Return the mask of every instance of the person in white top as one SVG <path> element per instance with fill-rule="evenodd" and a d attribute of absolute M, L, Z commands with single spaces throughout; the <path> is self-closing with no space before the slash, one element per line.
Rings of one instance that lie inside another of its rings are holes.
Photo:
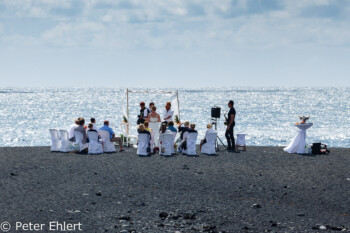
<path fill-rule="evenodd" d="M 149 115 L 148 113 L 148 117 L 146 119 L 149 123 L 152 122 L 161 122 L 160 116 L 156 111 L 157 107 L 156 109 L 156 106 L 154 106 L 152 107 L 152 111 Z"/>
<path fill-rule="evenodd" d="M 206 143 L 207 142 L 206 138 L 209 133 L 217 132 L 212 128 L 212 124 L 208 124 L 207 127 L 207 128 L 204 139 L 201 140 L 200 145 L 200 150 L 202 149 L 202 145 Z"/>
<path fill-rule="evenodd" d="M 169 102 L 167 102 L 165 106 L 164 116 L 163 118 L 163 122 L 167 122 L 172 121 L 173 115 L 173 110 L 171 110 L 171 103 Z"/>
<path fill-rule="evenodd" d="M 149 127 L 154 133 L 154 143 L 155 147 L 154 148 L 155 150 L 159 150 L 159 127 L 161 120 L 160 116 L 156 111 L 156 106 L 154 106 L 152 107 L 152 111 L 148 116 L 146 120 L 149 122 Z"/>
<path fill-rule="evenodd" d="M 68 129 L 68 131 L 69 141 L 73 142 L 75 141 L 74 130 L 77 125 L 79 125 L 78 123 L 80 120 L 80 118 L 74 120 L 75 123 L 70 125 Z"/>

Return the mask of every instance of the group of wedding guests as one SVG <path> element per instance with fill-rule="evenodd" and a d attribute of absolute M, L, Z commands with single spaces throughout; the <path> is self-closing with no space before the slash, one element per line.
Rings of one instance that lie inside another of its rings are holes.
<path fill-rule="evenodd" d="M 162 143 L 162 134 L 172 134 L 175 138 L 178 132 L 180 134 L 179 138 L 174 143 L 180 153 L 186 149 L 187 141 L 187 137 L 184 136 L 186 132 L 191 133 L 197 133 L 196 126 L 195 124 L 188 121 L 182 123 L 178 122 L 178 127 L 176 128 L 172 119 L 174 113 L 171 109 L 171 103 L 167 102 L 164 107 L 165 107 L 164 113 L 162 118 L 156 111 L 157 109 L 153 102 L 149 103 L 149 108 L 145 108 L 145 102 L 140 102 L 140 114 L 137 121 L 139 134 L 148 134 L 150 139 L 149 143 L 154 143 L 153 153 L 159 152 L 159 147 Z M 102 127 L 97 127 L 95 118 L 91 118 L 89 123 L 85 126 L 85 119 L 79 116 L 69 128 L 68 131 L 70 141 L 75 142 L 75 131 L 80 132 L 83 136 L 82 144 L 89 143 L 88 132 L 95 132 L 99 135 L 99 131 L 108 131 L 111 142 L 118 142 L 120 148 L 120 152 L 124 151 L 121 137 L 116 137 L 116 136 L 113 130 L 109 125 L 109 121 L 105 120 Z M 215 132 L 211 124 L 207 124 L 206 137 L 208 133 Z M 206 141 L 205 136 L 200 145 L 200 149 Z M 150 123 L 156 123 L 161 121 L 160 128 L 158 124 L 153 124 L 150 128 Z"/>
<path fill-rule="evenodd" d="M 181 133 L 178 139 L 174 142 L 174 146 L 177 147 L 178 152 L 182 153 L 183 150 L 186 150 L 187 144 L 187 137 L 184 136 L 186 131 L 187 132 L 189 133 L 187 135 L 191 133 L 198 133 L 196 129 L 195 130 L 196 125 L 193 123 L 188 122 L 190 121 L 185 121 L 184 123 L 180 123 L 176 129 L 174 126 L 174 122 L 172 121 L 168 121 L 170 122 L 162 122 L 160 127 L 159 130 L 159 134 L 153 134 L 153 137 L 158 137 L 159 142 L 160 146 L 162 143 L 162 139 L 164 134 L 170 134 L 174 136 L 174 138 L 176 137 L 177 133 Z M 148 143 L 150 144 L 152 139 L 150 134 L 154 131 L 149 127 L 149 123 L 148 121 L 144 121 L 144 123 L 139 125 L 138 129 L 138 133 L 141 134 L 146 134 L 150 135 L 150 140 Z M 204 139 L 201 140 L 200 145 L 200 150 L 202 146 L 202 145 L 206 143 L 206 138 L 207 134 L 214 132 L 217 132 L 212 128 L 212 124 L 208 124 L 206 133 Z M 155 146 L 152 152 L 151 150 L 150 153 L 155 153 L 159 151 L 159 147 Z"/>
<path fill-rule="evenodd" d="M 138 116 L 137 125 L 143 124 L 145 121 L 152 122 L 168 122 L 173 120 L 173 115 L 174 113 L 172 109 L 171 108 L 171 104 L 172 103 L 168 102 L 164 105 L 165 109 L 162 117 L 155 111 L 157 111 L 157 107 L 154 104 L 154 102 L 150 102 L 148 108 L 146 108 L 146 106 L 144 102 L 140 102 L 140 113 Z"/>
<path fill-rule="evenodd" d="M 86 127 L 85 124 L 85 119 L 81 117 L 80 117 L 75 120 L 75 123 L 70 126 L 68 131 L 69 139 L 71 142 L 75 142 L 75 136 L 74 132 L 77 131 L 83 134 L 83 139 L 82 143 L 84 144 L 89 142 L 88 133 L 86 132 L 96 132 L 98 135 L 100 131 L 106 131 L 109 133 L 110 141 L 113 142 L 118 142 L 120 148 L 120 152 L 124 151 L 121 137 L 116 137 L 116 136 L 113 130 L 109 125 L 109 121 L 105 120 L 102 127 L 97 127 L 95 118 L 91 118 L 90 121 Z M 86 147 L 85 151 L 87 152 L 88 149 Z"/>

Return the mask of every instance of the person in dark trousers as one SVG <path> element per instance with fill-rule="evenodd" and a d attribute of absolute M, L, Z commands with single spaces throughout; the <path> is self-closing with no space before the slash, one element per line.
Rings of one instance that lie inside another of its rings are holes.
<path fill-rule="evenodd" d="M 234 131 L 235 121 L 236 111 L 234 107 L 234 102 L 235 101 L 231 100 L 228 102 L 228 106 L 230 109 L 228 113 L 227 122 L 226 121 L 227 125 L 225 136 L 227 140 L 227 144 L 228 146 L 227 150 L 230 152 L 234 152 L 238 153 L 239 152 L 235 150 L 235 144 Z"/>
<path fill-rule="evenodd" d="M 145 107 L 145 103 L 143 102 L 141 102 L 140 105 L 140 114 L 138 116 L 137 125 L 143 124 L 145 121 L 145 119 L 149 116 L 147 115 L 151 112 Z"/>

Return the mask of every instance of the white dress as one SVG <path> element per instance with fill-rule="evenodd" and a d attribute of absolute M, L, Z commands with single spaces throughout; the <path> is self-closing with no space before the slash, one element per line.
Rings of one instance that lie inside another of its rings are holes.
<path fill-rule="evenodd" d="M 158 122 L 158 117 L 150 117 L 149 128 L 151 128 L 154 133 L 154 143 L 155 147 L 159 147 L 159 134 L 160 122 Z"/>

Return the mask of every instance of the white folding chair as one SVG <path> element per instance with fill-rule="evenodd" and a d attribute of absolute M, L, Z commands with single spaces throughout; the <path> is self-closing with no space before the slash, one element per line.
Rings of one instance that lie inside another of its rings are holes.
<path fill-rule="evenodd" d="M 186 141 L 188 134 L 187 130 L 186 132 L 183 133 L 183 137 L 181 141 L 181 138 L 179 138 L 180 140 L 177 144 L 177 148 L 179 153 L 183 154 L 183 151 L 181 151 L 182 143 L 183 145 L 184 141 Z"/>
<path fill-rule="evenodd" d="M 121 130 L 123 135 L 122 140 L 123 146 L 127 146 L 127 147 L 134 142 L 134 139 L 135 141 L 137 137 L 134 135 L 129 134 L 128 129 L 128 127 L 129 123 L 124 123 L 124 122 L 120 124 L 121 126 Z"/>
<path fill-rule="evenodd" d="M 156 134 L 152 131 L 153 132 L 150 132 L 151 137 L 150 138 L 150 146 L 152 152 L 154 148 L 154 135 Z"/>
<path fill-rule="evenodd" d="M 101 154 L 103 153 L 103 149 L 102 144 L 103 143 L 99 142 L 98 135 L 98 133 L 93 131 L 88 131 L 87 133 L 89 140 L 89 144 L 88 153 L 91 154 Z"/>
<path fill-rule="evenodd" d="M 177 135 L 177 132 L 172 132 L 173 135 L 174 141 L 175 142 L 176 136 Z M 175 148 L 174 145 L 172 146 L 172 154 L 175 154 Z M 174 144 L 174 143 L 173 144 Z"/>
<path fill-rule="evenodd" d="M 150 135 L 142 133 L 138 135 L 138 141 L 137 154 L 141 156 L 148 156 L 149 152 L 148 154 L 147 149 L 149 147 Z"/>
<path fill-rule="evenodd" d="M 201 153 L 210 155 L 214 155 L 216 154 L 215 145 L 216 140 L 217 136 L 217 133 L 215 132 L 210 132 L 212 133 L 208 133 L 205 138 L 206 139 L 206 143 L 203 144 L 201 149 Z"/>
<path fill-rule="evenodd" d="M 61 141 L 61 147 L 60 151 L 66 153 L 72 150 L 71 148 L 73 147 L 72 143 L 69 140 L 69 135 L 67 130 L 59 130 Z"/>
<path fill-rule="evenodd" d="M 83 141 L 83 137 L 84 137 L 82 133 L 78 131 L 74 131 L 75 141 L 76 139 L 75 143 L 78 145 L 79 149 L 79 152 L 83 151 L 84 149 L 88 148 L 88 143 L 85 143 L 84 145 Z"/>
<path fill-rule="evenodd" d="M 100 130 L 99 133 L 99 134 L 101 137 L 101 139 L 103 143 L 103 152 L 107 153 L 111 153 L 116 152 L 115 145 L 115 143 L 110 141 L 110 136 L 109 132 L 104 130 Z"/>
<path fill-rule="evenodd" d="M 196 150 L 196 144 L 198 133 L 192 132 L 188 133 L 188 134 L 186 138 L 187 146 L 186 145 L 186 150 L 183 150 L 183 154 L 192 155 L 197 155 Z"/>
<path fill-rule="evenodd" d="M 246 150 L 246 144 L 245 135 L 247 134 L 237 134 L 236 145 L 236 150 L 238 150 L 241 146 L 245 152 Z"/>
<path fill-rule="evenodd" d="M 51 152 L 59 152 L 61 147 L 61 143 L 59 135 L 58 130 L 54 129 L 49 129 L 49 130 L 51 137 Z"/>
<path fill-rule="evenodd" d="M 173 152 L 174 148 L 174 138 L 173 134 L 169 132 L 170 133 L 166 133 L 160 134 L 161 147 L 160 154 L 166 156 L 171 156 Z M 164 152 L 161 151 L 164 150 Z"/>

